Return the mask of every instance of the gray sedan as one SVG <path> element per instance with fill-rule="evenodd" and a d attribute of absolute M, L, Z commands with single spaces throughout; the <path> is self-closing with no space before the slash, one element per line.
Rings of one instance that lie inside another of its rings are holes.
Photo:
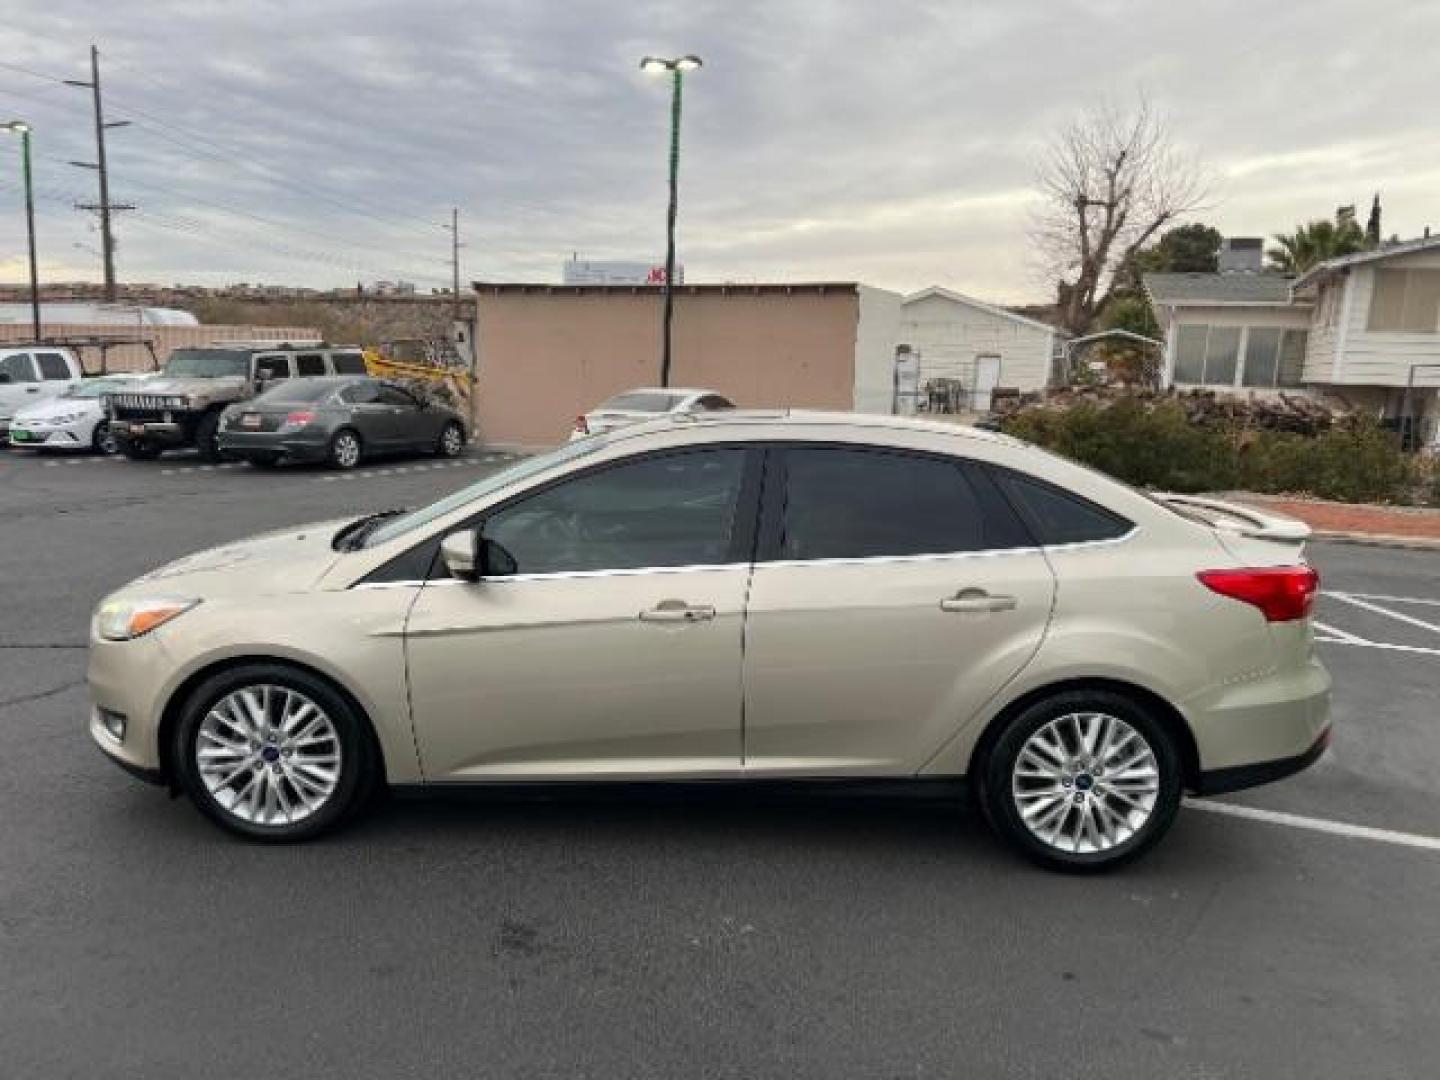
<path fill-rule="evenodd" d="M 263 466 L 286 462 L 325 462 L 338 469 L 352 469 L 366 457 L 402 453 L 428 453 L 451 458 L 462 453 L 469 436 L 462 416 L 448 407 L 422 398 L 400 386 L 371 377 L 345 376 L 297 379 L 274 386 L 251 400 L 230 406 L 222 416 L 217 438 L 221 454 Z"/>

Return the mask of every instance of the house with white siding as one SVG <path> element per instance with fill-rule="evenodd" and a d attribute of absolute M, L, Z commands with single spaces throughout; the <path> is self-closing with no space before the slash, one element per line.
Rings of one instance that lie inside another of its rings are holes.
<path fill-rule="evenodd" d="M 1289 391 L 1327 396 L 1405 428 L 1421 443 L 1440 447 L 1440 237 L 1425 237 L 1327 261 L 1294 279 L 1262 272 L 1145 275 L 1144 286 L 1165 337 L 1164 384 L 1259 392 Z"/>
<path fill-rule="evenodd" d="M 1054 362 L 1065 334 L 1053 326 L 935 285 L 904 298 L 901 309 L 900 350 L 910 353 L 918 364 L 918 387 L 922 398 L 935 403 L 946 397 L 955 410 L 988 412 L 992 393 L 997 388 L 1033 391 L 1045 388 L 1051 381 Z"/>

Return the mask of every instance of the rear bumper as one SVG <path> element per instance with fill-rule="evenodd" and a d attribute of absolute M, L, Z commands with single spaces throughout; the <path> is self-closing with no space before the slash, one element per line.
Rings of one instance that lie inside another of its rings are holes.
<path fill-rule="evenodd" d="M 1295 756 L 1269 761 L 1201 772 L 1194 790 L 1197 795 L 1210 796 L 1271 783 L 1303 771 L 1322 757 L 1331 742 L 1332 731 L 1328 726 L 1308 749 Z"/>
<path fill-rule="evenodd" d="M 245 460 L 275 461 L 279 460 L 312 462 L 324 460 L 328 450 L 328 438 L 322 433 L 309 434 L 300 432 L 283 435 L 276 433 L 247 433 L 226 430 L 218 435 L 218 445 L 224 455 Z"/>

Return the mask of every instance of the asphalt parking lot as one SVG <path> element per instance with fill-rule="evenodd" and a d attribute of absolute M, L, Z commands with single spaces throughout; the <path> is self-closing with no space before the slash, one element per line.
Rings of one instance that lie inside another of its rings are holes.
<path fill-rule="evenodd" d="M 1440 942 L 1434 911 L 1440 870 L 1440 554 L 1315 543 L 1310 552 L 1324 579 L 1318 646 L 1337 680 L 1335 746 L 1314 769 L 1285 783 L 1184 810 L 1167 843 L 1135 868 L 1094 880 L 1046 875 L 1014 859 L 974 819 L 951 807 L 845 803 L 393 802 L 333 839 L 294 848 L 259 848 L 221 835 L 183 803 L 133 781 L 100 757 L 85 734 L 84 641 L 89 611 L 105 593 L 161 561 L 266 528 L 427 501 L 500 465 L 495 455 L 375 464 L 353 473 L 55 458 L 0 452 L 0 1076 L 615 1077 L 1433 1077 Z"/>

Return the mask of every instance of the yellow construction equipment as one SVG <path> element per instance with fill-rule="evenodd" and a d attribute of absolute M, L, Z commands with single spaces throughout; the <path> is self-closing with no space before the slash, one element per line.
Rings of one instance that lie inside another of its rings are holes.
<path fill-rule="evenodd" d="M 367 347 L 363 352 L 368 374 L 379 378 L 408 379 L 441 384 L 449 388 L 458 401 L 468 407 L 472 401 L 473 378 L 470 372 L 461 368 L 441 366 L 397 360 L 387 357 L 377 349 Z"/>

